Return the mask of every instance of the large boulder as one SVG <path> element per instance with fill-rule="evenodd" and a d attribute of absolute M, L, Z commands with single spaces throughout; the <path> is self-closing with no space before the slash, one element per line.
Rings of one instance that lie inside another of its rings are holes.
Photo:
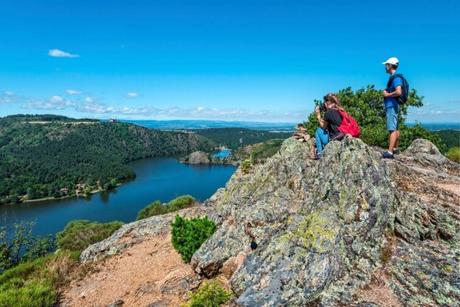
<path fill-rule="evenodd" d="M 200 151 L 196 151 L 192 153 L 186 158 L 185 162 L 189 164 L 208 164 L 210 163 L 209 154 L 205 152 Z"/>
<path fill-rule="evenodd" d="M 459 184 L 458 166 L 444 158 L 430 142 L 419 139 L 402 155 L 394 161 L 382 160 L 379 154 L 360 140 L 346 137 L 342 142 L 334 141 L 328 144 L 321 160 L 313 161 L 308 158 L 310 142 L 301 143 L 292 138 L 285 141 L 279 152 L 264 164 L 256 166 L 247 174 L 237 171 L 224 189 L 218 191 L 206 204 L 212 211 L 211 217 L 219 226 L 218 231 L 193 255 L 192 264 L 198 274 L 211 277 L 221 273 L 229 277 L 232 288 L 236 295 L 236 303 L 243 306 L 301 306 L 309 304 L 332 305 L 356 303 L 359 291 L 371 284 L 377 273 L 384 271 L 389 274 L 387 285 L 401 302 L 409 301 L 414 304 L 450 304 L 460 292 L 455 276 L 458 265 L 459 229 L 458 204 L 459 196 L 455 190 L 449 192 L 449 184 Z M 411 185 L 402 183 L 406 177 L 424 176 L 423 183 L 413 180 Z M 436 197 L 429 197 L 436 184 L 440 187 Z M 454 205 L 446 204 L 446 200 L 457 201 Z M 423 275 L 426 280 L 419 282 Z"/>

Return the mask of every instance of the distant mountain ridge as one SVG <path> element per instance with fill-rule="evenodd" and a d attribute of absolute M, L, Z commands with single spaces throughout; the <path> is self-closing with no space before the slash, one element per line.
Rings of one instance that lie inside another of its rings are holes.
<path fill-rule="evenodd" d="M 239 121 L 202 120 L 119 120 L 122 122 L 126 122 L 136 124 L 144 127 L 164 130 L 197 129 L 220 128 L 243 128 L 259 130 L 294 131 L 296 123 L 277 123 L 261 122 Z"/>

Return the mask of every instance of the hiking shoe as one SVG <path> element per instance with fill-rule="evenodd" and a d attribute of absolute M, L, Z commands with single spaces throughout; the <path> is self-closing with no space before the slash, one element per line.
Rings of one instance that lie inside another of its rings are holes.
<path fill-rule="evenodd" d="M 385 151 L 384 153 L 383 151 L 382 157 L 385 159 L 394 159 L 394 157 L 393 153 L 389 152 L 390 151 Z"/>
<path fill-rule="evenodd" d="M 320 160 L 320 159 L 322 155 L 320 152 L 318 155 L 317 153 L 314 160 Z"/>
<path fill-rule="evenodd" d="M 400 154 L 400 149 L 399 148 L 395 148 L 393 151 L 393 155 L 397 155 Z"/>

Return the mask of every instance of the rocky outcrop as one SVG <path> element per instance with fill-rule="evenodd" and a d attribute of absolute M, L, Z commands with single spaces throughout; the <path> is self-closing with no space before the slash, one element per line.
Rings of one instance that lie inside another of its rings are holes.
<path fill-rule="evenodd" d="M 208 277 L 223 273 L 230 278 L 232 288 L 236 295 L 236 304 L 244 306 L 278 306 L 283 305 L 300 306 L 315 304 L 328 306 L 360 302 L 359 293 L 374 282 L 376 276 L 386 276 L 385 283 L 397 300 L 408 305 L 455 305 L 460 298 L 458 277 L 459 249 L 459 166 L 443 157 L 433 144 L 424 140 L 417 140 L 394 161 L 382 160 L 377 152 L 358 139 L 347 138 L 341 142 L 330 142 L 320 161 L 309 160 L 309 142 L 301 143 L 292 138 L 285 141 L 280 151 L 263 165 L 256 166 L 247 176 L 237 171 L 224 189 L 219 190 L 206 204 L 211 210 L 211 218 L 219 224 L 218 231 L 193 255 L 192 264 L 198 274 Z"/>
<path fill-rule="evenodd" d="M 210 163 L 209 154 L 205 152 L 199 151 L 195 151 L 185 158 L 184 162 L 190 164 L 208 164 Z"/>
<path fill-rule="evenodd" d="M 201 278 L 223 277 L 228 279 L 235 296 L 234 304 L 242 306 L 377 306 L 397 305 L 418 306 L 459 306 L 460 296 L 459 262 L 460 254 L 460 166 L 442 156 L 433 144 L 425 140 L 417 140 L 402 154 L 394 160 L 382 160 L 380 153 L 358 139 L 348 138 L 328 144 L 320 161 L 311 160 L 309 156 L 311 139 L 302 143 L 292 138 L 285 140 L 280 150 L 263 164 L 253 165 L 247 174 L 238 169 L 224 188 L 220 189 L 200 207 L 181 210 L 179 214 L 191 217 L 206 214 L 218 225 L 218 229 L 193 256 L 191 265 L 200 278 L 195 277 L 185 282 L 182 291 L 194 287 Z M 83 263 L 105 258 L 110 255 L 123 253 L 137 244 L 143 246 L 145 238 L 166 236 L 170 229 L 175 213 L 150 218 L 125 225 L 109 238 L 88 248 L 80 255 Z"/>

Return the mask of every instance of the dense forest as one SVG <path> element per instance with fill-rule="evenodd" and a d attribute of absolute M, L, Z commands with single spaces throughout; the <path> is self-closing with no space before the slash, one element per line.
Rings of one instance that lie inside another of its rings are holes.
<path fill-rule="evenodd" d="M 231 149 L 236 149 L 240 147 L 248 145 L 267 141 L 273 139 L 285 139 L 291 136 L 293 132 L 272 132 L 260 130 L 256 130 L 241 128 L 213 128 L 209 129 L 201 129 L 191 130 L 196 133 L 210 139 L 218 145 L 223 145 Z"/>
<path fill-rule="evenodd" d="M 441 130 L 433 132 L 438 135 L 446 146 L 446 151 L 454 147 L 460 147 L 460 131 L 456 130 L 447 129 L 445 130 Z"/>
<path fill-rule="evenodd" d="M 61 116 L 49 115 L 17 115 L 0 118 L 0 204 L 18 202 L 46 197 L 57 197 L 77 195 L 87 195 L 94 190 L 111 188 L 121 181 L 135 176 L 134 172 L 125 164 L 133 160 L 150 157 L 182 155 L 197 150 L 210 151 L 213 146 L 212 142 L 201 136 L 193 133 L 169 132 L 149 129 L 126 123 L 104 122 L 86 119 L 73 119 Z"/>

